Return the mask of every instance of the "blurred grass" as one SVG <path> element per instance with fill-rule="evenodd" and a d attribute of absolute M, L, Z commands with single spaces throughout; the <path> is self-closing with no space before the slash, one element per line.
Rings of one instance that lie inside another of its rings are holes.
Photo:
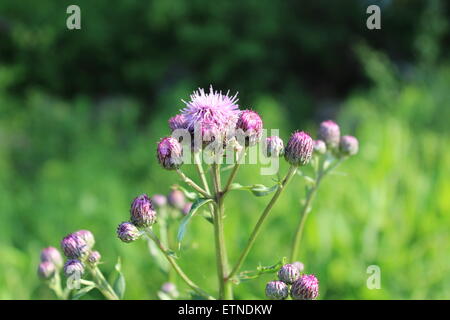
<path fill-rule="evenodd" d="M 360 47 L 358 52 L 365 57 L 366 72 L 373 82 L 371 89 L 353 93 L 343 104 L 338 119 L 344 133 L 356 135 L 360 141 L 361 152 L 336 170 L 344 174 L 328 176 L 315 200 L 314 210 L 308 221 L 301 256 L 307 271 L 319 275 L 322 299 L 403 299 L 448 298 L 450 291 L 449 261 L 445 254 L 450 248 L 448 229 L 450 221 L 450 161 L 448 119 L 450 119 L 448 100 L 449 66 L 443 65 L 432 70 L 416 70 L 414 76 L 406 79 L 383 56 Z M 117 224 L 127 219 L 130 200 L 139 193 L 167 193 L 171 185 L 179 182 L 175 174 L 160 169 L 154 155 L 157 139 L 168 134 L 167 119 L 181 107 L 180 98 L 185 98 L 193 88 L 184 82 L 162 94 L 161 99 L 153 102 L 161 107 L 159 113 L 139 112 L 144 107 L 128 97 L 112 97 L 97 103 L 84 96 L 65 102 L 38 91 L 30 91 L 21 99 L 8 94 L 8 84 L 13 75 L 13 70 L 2 68 L 0 72 L 0 210 L 2 229 L 0 236 L 0 299 L 50 299 L 54 295 L 35 277 L 40 248 L 48 245 L 59 246 L 59 241 L 65 234 L 81 228 L 93 230 L 105 263 L 102 267 L 109 275 L 118 256 L 122 257 L 123 271 L 127 280 L 126 299 L 154 299 L 165 278 L 149 255 L 144 241 L 124 245 L 114 236 Z M 280 199 L 243 269 L 254 269 L 258 264 L 271 265 L 287 254 L 298 216 L 304 184 L 299 176 Z M 210 224 L 199 218 L 190 225 L 179 261 L 193 279 L 213 293 L 216 286 L 214 251 Z M 235 262 L 268 197 L 250 199 L 247 192 L 235 192 L 227 200 L 226 238 L 231 262 Z M 261 96 L 251 100 L 241 92 L 243 106 L 251 106 L 260 112 L 267 128 L 280 128 L 280 135 L 286 141 L 291 131 L 298 128 L 315 134 L 316 122 L 290 123 L 288 109 L 269 96 Z M 268 275 L 255 281 L 242 283 L 236 290 L 236 298 L 263 298 L 265 282 L 273 277 Z M 244 165 L 237 178 L 238 183 L 271 183 L 271 177 L 259 176 L 259 167 Z M 366 268 L 373 263 L 381 268 L 381 290 L 368 290 Z M 98 293 L 91 293 L 87 298 L 99 298 Z M 287 170 L 282 160 L 281 173 Z M 182 290 L 187 288 L 178 280 Z M 185 171 L 194 173 L 191 167 Z"/>

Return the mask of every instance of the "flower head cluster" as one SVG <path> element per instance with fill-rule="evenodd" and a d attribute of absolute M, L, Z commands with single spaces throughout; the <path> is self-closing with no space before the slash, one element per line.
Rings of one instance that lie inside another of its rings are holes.
<path fill-rule="evenodd" d="M 302 275 L 299 279 L 292 284 L 291 291 L 291 297 L 295 300 L 313 300 L 317 298 L 319 293 L 319 283 L 317 278 L 313 275 Z"/>
<path fill-rule="evenodd" d="M 313 149 L 313 141 L 311 137 L 306 133 L 302 131 L 297 131 L 292 134 L 285 149 L 285 157 L 286 161 L 292 165 L 297 166 L 303 166 L 308 164 L 311 158 Z"/>
<path fill-rule="evenodd" d="M 341 136 L 340 128 L 338 124 L 331 120 L 326 120 L 321 123 L 319 129 L 318 135 L 320 140 L 314 140 L 314 152 L 319 155 L 325 154 L 328 151 L 332 152 L 335 156 L 340 157 L 345 157 L 354 155 L 358 153 L 359 145 L 357 138 L 347 135 Z"/>
<path fill-rule="evenodd" d="M 287 298 L 289 294 L 289 288 L 287 284 L 286 284 L 282 281 L 271 281 L 269 282 L 268 282 L 265 289 L 265 293 L 268 298 L 274 300 L 283 300 Z"/>
<path fill-rule="evenodd" d="M 135 198 L 131 204 L 130 213 L 130 219 L 133 224 L 137 227 L 141 227 L 143 228 L 152 226 L 156 221 L 156 212 L 154 208 L 151 200 L 146 194 L 142 194 Z"/>
<path fill-rule="evenodd" d="M 326 120 L 328 121 L 324 121 L 320 124 L 319 131 L 319 139 L 320 139 L 325 142 L 327 146 L 331 149 L 332 149 L 336 148 L 339 144 L 340 136 L 340 129 L 338 125 L 333 121 L 331 120 Z"/>
<path fill-rule="evenodd" d="M 245 110 L 240 113 L 236 126 L 236 129 L 241 129 L 245 135 L 245 145 L 250 146 L 256 145 L 260 141 L 262 133 L 263 125 L 261 118 L 255 111 L 251 110 Z"/>
<path fill-rule="evenodd" d="M 179 168 L 183 163 L 183 149 L 181 143 L 176 139 L 172 137 L 166 137 L 161 139 L 157 147 L 157 157 L 158 161 L 163 168 L 169 170 L 174 170 Z"/>

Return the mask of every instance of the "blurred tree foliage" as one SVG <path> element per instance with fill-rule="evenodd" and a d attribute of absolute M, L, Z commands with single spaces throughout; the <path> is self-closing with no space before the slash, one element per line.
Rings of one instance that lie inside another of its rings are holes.
<path fill-rule="evenodd" d="M 423 0 L 397 1 L 364 1 L 352 0 L 330 1 L 322 0 L 304 1 L 230 0 L 225 1 L 181 0 L 155 0 L 151 1 L 125 0 L 114 2 L 105 0 L 55 1 L 5 0 L 0 2 L 0 64 L 14 69 L 15 79 L 12 88 L 19 93 L 30 87 L 44 88 L 50 94 L 67 97 L 83 94 L 98 97 L 119 94 L 131 95 L 154 107 L 153 102 L 161 91 L 181 81 L 206 87 L 211 83 L 218 87 L 245 92 L 250 98 L 270 93 L 287 105 L 290 112 L 299 116 L 310 115 L 314 98 L 333 99 L 347 94 L 352 87 L 365 79 L 352 48 L 356 42 L 364 41 L 371 47 L 385 52 L 396 61 L 404 63 L 414 61 L 416 49 L 430 39 L 417 37 L 423 29 L 419 21 L 428 2 Z M 382 7 L 382 30 L 370 31 L 366 29 L 366 7 L 374 2 Z M 76 3 L 81 7 L 82 30 L 70 32 L 66 27 L 66 6 Z M 442 36 L 436 44 L 444 53 L 448 52 L 449 45 Z M 432 30 L 434 18 L 432 14 L 427 20 Z M 438 12 L 448 21 L 448 11 Z"/>

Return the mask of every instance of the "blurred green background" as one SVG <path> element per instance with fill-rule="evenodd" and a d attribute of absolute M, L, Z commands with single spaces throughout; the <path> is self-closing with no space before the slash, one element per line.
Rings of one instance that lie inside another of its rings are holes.
<path fill-rule="evenodd" d="M 139 193 L 167 193 L 172 184 L 179 183 L 176 174 L 161 170 L 155 160 L 156 141 L 168 133 L 167 118 L 177 112 L 194 89 L 214 85 L 217 89 L 239 91 L 241 108 L 252 107 L 261 114 L 266 128 L 280 128 L 281 137 L 286 140 L 293 129 L 307 130 L 315 136 L 318 122 L 327 118 L 337 119 L 344 133 L 358 136 L 361 151 L 337 170 L 343 174 L 328 176 L 321 188 L 307 224 L 301 256 L 308 272 L 317 274 L 321 284 L 321 299 L 445 299 L 450 297 L 450 236 L 450 177 L 449 124 L 450 115 L 449 10 L 446 1 L 199 1 L 170 0 L 152 1 L 3 1 L 0 7 L 0 299 L 52 299 L 55 295 L 35 276 L 41 248 L 50 245 L 58 247 L 61 237 L 80 228 L 93 230 L 104 261 L 103 270 L 110 275 L 117 257 L 121 256 L 127 284 L 125 299 L 154 299 L 165 277 L 148 253 L 145 241 L 125 245 L 115 237 L 116 224 L 127 219 L 130 202 Z M 243 269 L 272 264 L 287 255 L 304 190 L 304 182 L 298 177 L 281 197 Z M 215 292 L 216 280 L 211 227 L 199 217 L 191 223 L 179 261 L 189 275 L 209 291 Z M 236 192 L 227 199 L 226 237 L 232 263 L 236 260 L 268 197 L 249 199 L 249 193 Z M 236 288 L 236 299 L 264 298 L 264 287 L 271 274 L 254 281 L 243 283 Z M 259 175 L 259 167 L 247 165 L 241 169 L 236 182 L 272 184 L 271 177 Z M 68 31 L 65 24 L 67 5 L 76 3 L 81 7 L 82 30 Z M 366 29 L 366 7 L 371 4 L 381 5 L 382 30 Z M 381 290 L 369 290 L 366 286 L 368 265 L 381 267 Z M 101 298 L 94 291 L 84 298 Z M 187 288 L 178 280 L 182 292 Z"/>

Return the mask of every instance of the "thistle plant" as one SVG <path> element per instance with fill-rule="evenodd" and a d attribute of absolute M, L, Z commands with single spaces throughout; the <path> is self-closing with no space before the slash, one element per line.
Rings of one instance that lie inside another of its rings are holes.
<path fill-rule="evenodd" d="M 179 113 L 168 120 L 171 135 L 161 138 L 157 144 L 156 157 L 161 167 L 178 175 L 184 186 L 176 186 L 165 200 L 156 195 L 151 198 L 142 194 L 131 203 L 130 222 L 122 223 L 118 229 L 118 237 L 124 242 L 133 242 L 143 236 L 165 257 L 173 272 L 170 281 L 177 274 L 197 295 L 207 299 L 233 299 L 234 287 L 242 281 L 256 278 L 263 274 L 278 272 L 279 280 L 268 282 L 265 291 L 270 299 L 285 299 L 290 294 L 293 299 L 316 299 L 318 295 L 318 282 L 315 276 L 303 274 L 303 263 L 296 261 L 307 216 L 310 212 L 313 198 L 323 178 L 345 159 L 357 153 L 359 144 L 356 138 L 348 136 L 340 137 L 340 127 L 332 120 L 324 121 L 319 128 L 319 138 L 314 140 L 304 131 L 295 131 L 286 144 L 277 136 L 263 138 L 263 121 L 257 112 L 250 109 L 243 110 L 239 108 L 237 95 L 216 91 L 211 87 L 209 93 L 201 88 L 192 94 L 189 101 L 182 100 L 186 105 Z M 256 241 L 262 226 L 290 181 L 296 175 L 302 176 L 307 183 L 307 190 L 300 214 L 300 219 L 294 235 L 288 264 L 278 264 L 268 267 L 259 266 L 256 271 L 242 271 L 241 268 Z M 189 222 L 196 214 L 206 219 L 213 224 L 218 294 L 205 292 L 198 284 L 193 282 L 178 264 L 176 250 L 182 250 L 181 243 Z M 256 223 L 237 261 L 230 265 L 224 233 L 226 225 L 225 212 L 226 197 L 233 190 L 247 190 L 258 196 L 273 194 Z M 290 166 L 283 178 L 279 179 L 273 188 L 258 184 L 244 186 L 235 182 L 241 165 L 250 149 L 255 146 L 261 146 L 265 157 L 275 159 L 283 156 Z M 184 217 L 179 221 L 169 219 L 167 207 L 183 212 Z M 188 177 L 181 168 L 190 164 L 195 166 L 198 177 Z M 178 222 L 177 240 L 172 242 L 168 229 Z M 305 176 L 302 168 L 310 164 L 314 167 L 314 177 Z M 158 294 L 162 298 L 175 298 L 165 290 L 171 286 L 166 284 L 166 289 L 161 289 Z M 156 222 L 160 223 L 159 234 L 152 228 Z M 208 213 L 202 215 L 198 214 L 201 207 Z M 187 202 L 184 198 L 188 198 L 193 202 Z"/>

